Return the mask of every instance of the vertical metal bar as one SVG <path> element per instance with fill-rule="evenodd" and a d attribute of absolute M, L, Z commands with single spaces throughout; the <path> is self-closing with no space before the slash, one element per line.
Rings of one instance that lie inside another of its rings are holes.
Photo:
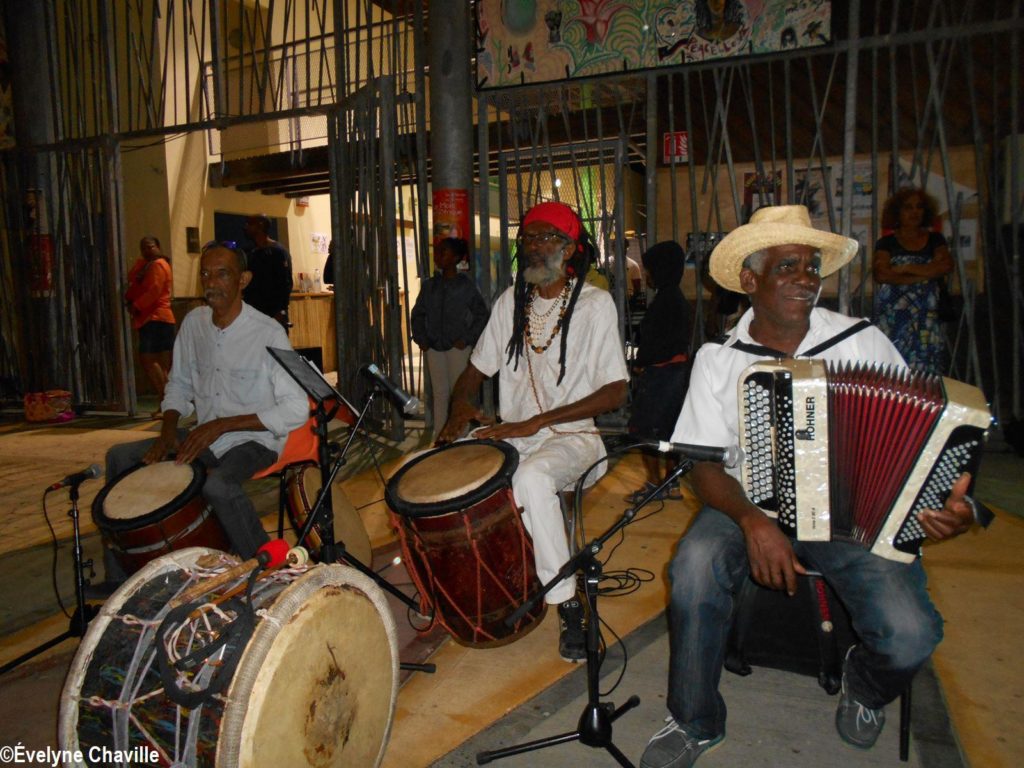
<path fill-rule="evenodd" d="M 658 133 L 658 92 L 657 85 L 658 75 L 652 72 L 646 76 L 646 147 L 645 170 L 646 223 L 647 243 L 648 247 L 658 241 L 658 229 L 657 212 L 658 200 L 657 195 L 659 138 Z"/>
<path fill-rule="evenodd" d="M 844 132 L 841 233 L 848 237 L 852 235 L 852 218 L 853 164 L 855 145 L 858 102 L 857 83 L 859 55 L 860 23 L 860 0 L 849 0 L 849 34 L 850 45 L 847 51 L 846 84 L 846 98 L 844 124 Z M 839 313 L 850 314 L 850 268 L 847 264 L 839 271 L 838 294 Z"/>
<path fill-rule="evenodd" d="M 223 36 L 223 28 L 224 20 L 221 15 L 220 4 L 217 0 L 211 0 L 209 7 L 211 60 L 213 72 L 214 88 L 214 107 L 215 117 L 225 116 L 228 112 L 226 75 L 220 49 Z"/>
<path fill-rule="evenodd" d="M 1012 399 L 1013 415 L 1016 420 L 1022 419 L 1021 342 L 1022 327 L 1021 306 L 1021 248 L 1022 238 L 1021 184 L 1022 160 L 1020 156 L 1020 92 L 1021 86 L 1020 31 L 1016 29 L 1011 33 L 1009 70 L 1010 80 L 1010 174 L 1009 193 L 1011 249 L 1011 303 L 1013 336 L 1011 366 Z M 1014 5 L 1014 20 L 1019 19 L 1021 14 L 1020 3 Z"/>

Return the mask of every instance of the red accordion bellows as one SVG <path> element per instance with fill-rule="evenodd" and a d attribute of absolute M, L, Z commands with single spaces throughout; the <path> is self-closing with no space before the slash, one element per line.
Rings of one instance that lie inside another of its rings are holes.
<path fill-rule="evenodd" d="M 992 418 L 979 389 L 947 378 L 896 369 L 847 364 L 837 368 L 816 359 L 759 362 L 745 371 L 740 382 L 742 482 L 748 497 L 768 514 L 777 518 L 781 529 L 800 540 L 841 540 L 857 542 L 883 557 L 909 562 L 917 555 L 924 534 L 916 515 L 925 508 L 939 508 L 962 471 L 976 472 L 985 432 Z"/>

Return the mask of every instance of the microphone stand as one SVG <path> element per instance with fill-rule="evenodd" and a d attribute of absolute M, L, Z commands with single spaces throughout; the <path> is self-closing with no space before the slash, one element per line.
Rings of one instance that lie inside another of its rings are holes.
<path fill-rule="evenodd" d="M 76 608 L 70 619 L 69 627 L 66 631 L 0 667 L 0 676 L 23 663 L 70 638 L 84 636 L 89 622 L 98 612 L 98 606 L 86 605 L 84 593 L 85 582 L 84 571 L 86 567 L 92 568 L 93 560 L 83 561 L 83 551 L 81 543 L 79 505 L 79 486 L 87 477 L 68 485 L 71 508 L 68 514 L 73 523 L 73 557 L 74 563 Z"/>
<path fill-rule="evenodd" d="M 320 562 L 334 562 L 341 560 L 370 578 L 381 587 L 393 595 L 417 613 L 419 607 L 415 600 L 403 593 L 348 551 L 343 542 L 335 540 L 333 522 L 333 513 L 329 491 L 337 474 L 346 462 L 346 456 L 359 429 L 363 422 L 376 394 L 376 389 L 372 389 L 345 444 L 336 460 L 331 465 L 330 450 L 328 443 L 327 424 L 332 420 L 340 406 L 336 404 L 330 411 L 326 411 L 322 400 L 318 401 L 316 407 L 316 422 L 320 448 L 321 486 L 315 503 L 298 535 L 296 546 L 301 546 L 319 519 L 322 543 L 320 551 Z"/>
<path fill-rule="evenodd" d="M 346 456 L 377 392 L 376 388 L 371 390 L 343 448 L 331 467 L 327 425 L 334 417 L 340 407 L 338 400 L 329 411 L 324 408 L 324 399 L 316 399 L 316 430 L 319 441 L 319 459 L 321 471 L 321 487 L 316 500 L 297 538 L 296 546 L 302 546 L 318 518 L 322 518 L 319 528 L 322 542 L 319 556 L 321 562 L 334 562 L 341 561 L 367 576 L 379 586 L 397 598 L 414 611 L 419 613 L 419 607 L 415 600 L 409 597 L 348 551 L 343 541 L 335 540 L 330 492 L 337 474 L 346 461 Z M 399 668 L 405 671 L 436 672 L 436 664 L 430 663 L 399 662 Z"/>
<path fill-rule="evenodd" d="M 505 620 L 511 627 L 548 592 L 557 584 L 581 570 L 585 578 L 585 595 L 589 610 L 589 623 L 587 632 L 586 659 L 588 701 L 578 721 L 576 730 L 497 750 L 480 752 L 476 756 L 477 764 L 481 765 L 503 758 L 569 742 L 578 741 L 586 746 L 605 749 L 624 768 L 634 768 L 630 761 L 612 741 L 612 723 L 641 702 L 637 695 L 630 696 L 618 709 L 612 702 L 600 702 L 600 669 L 602 662 L 598 607 L 599 584 L 602 578 L 602 563 L 597 557 L 606 542 L 634 519 L 638 511 L 647 504 L 668 484 L 691 469 L 694 463 L 688 459 L 682 461 L 657 488 L 653 489 L 635 505 L 626 510 L 616 523 L 570 558 L 546 585 Z M 585 473 L 576 483 L 576 499 L 580 498 Z"/>

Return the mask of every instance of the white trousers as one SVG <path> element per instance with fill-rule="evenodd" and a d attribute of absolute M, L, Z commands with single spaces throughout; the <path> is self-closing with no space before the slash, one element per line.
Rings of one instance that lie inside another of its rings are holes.
<path fill-rule="evenodd" d="M 513 494 L 518 505 L 523 508 L 523 522 L 533 541 L 536 571 L 541 583 L 545 584 L 557 575 L 559 568 L 569 559 L 569 547 L 558 496 L 559 492 L 572 489 L 580 474 L 605 454 L 603 443 L 597 435 L 584 434 L 556 435 L 546 429 L 537 435 L 526 438 L 512 438 L 507 441 L 519 451 L 520 463 L 512 479 Z M 575 576 L 563 580 L 545 595 L 545 603 L 558 604 L 570 599 L 576 592 Z M 587 487 L 597 481 L 606 471 L 602 465 L 588 477 Z"/>
<path fill-rule="evenodd" d="M 458 378 L 467 366 L 473 348 L 468 346 L 461 350 L 454 348 L 444 351 L 427 349 L 425 354 L 432 390 L 433 408 L 432 412 L 434 436 L 438 434 L 448 419 L 451 392 Z"/>

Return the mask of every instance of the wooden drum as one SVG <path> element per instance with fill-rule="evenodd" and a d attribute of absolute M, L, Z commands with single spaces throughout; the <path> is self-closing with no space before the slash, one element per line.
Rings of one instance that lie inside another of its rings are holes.
<path fill-rule="evenodd" d="M 371 580 L 353 569 L 336 564 L 280 569 L 256 580 L 248 608 L 242 595 L 229 600 L 232 591 L 245 592 L 245 576 L 179 609 L 174 597 L 238 561 L 214 550 L 191 547 L 152 561 L 117 590 L 90 625 L 72 664 L 61 697 L 58 730 L 61 749 L 84 754 L 86 765 L 98 764 L 103 748 L 141 755 L 159 755 L 158 764 L 181 766 L 378 766 L 390 735 L 398 682 L 397 632 L 383 593 Z M 201 700 L 182 703 L 183 696 L 199 696 Z"/>
<path fill-rule="evenodd" d="M 425 614 L 432 608 L 436 620 L 461 644 L 479 647 L 503 645 L 530 632 L 544 615 L 543 601 L 511 628 L 504 620 L 541 588 L 535 572 L 532 542 L 524 527 L 511 490 L 511 478 L 518 465 L 518 453 L 506 443 L 484 440 L 465 440 L 423 453 L 407 462 L 388 482 L 385 497 L 397 528 L 406 565 L 419 591 Z"/>
<path fill-rule="evenodd" d="M 108 543 L 112 552 L 127 573 L 133 573 L 152 560 L 172 551 L 195 546 L 229 549 L 229 542 L 212 509 L 200 495 L 206 476 L 205 469 L 199 462 L 177 464 L 170 460 L 148 465 L 138 464 L 112 479 L 96 496 L 92 508 L 94 521 Z"/>

